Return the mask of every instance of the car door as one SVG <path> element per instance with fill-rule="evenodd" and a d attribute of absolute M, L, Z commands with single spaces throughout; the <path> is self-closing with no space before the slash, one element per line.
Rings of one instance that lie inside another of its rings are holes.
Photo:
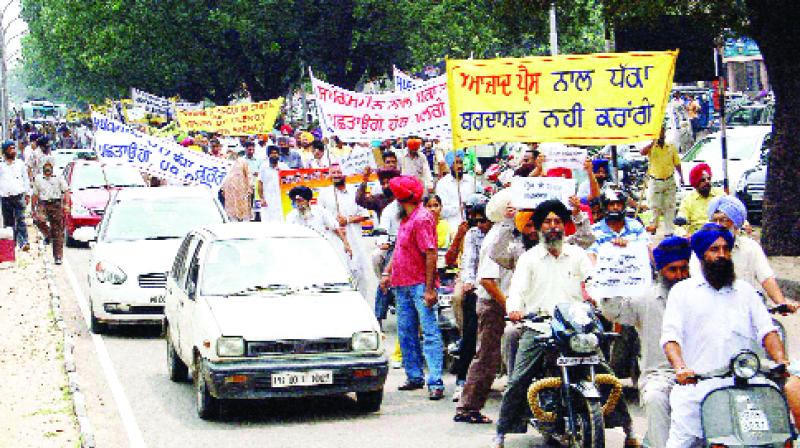
<path fill-rule="evenodd" d="M 169 330 L 174 337 L 173 341 L 179 341 L 180 326 L 179 317 L 179 295 L 182 291 L 180 285 L 180 280 L 185 274 L 187 255 L 189 246 L 193 238 L 193 234 L 189 233 L 184 239 L 176 254 L 173 264 L 168 276 L 165 291 L 165 314 Z M 174 343 L 176 349 L 179 349 L 178 344 Z M 114 210 L 110 210 L 112 214 Z"/>
<path fill-rule="evenodd" d="M 201 264 L 201 253 L 203 246 L 203 240 L 199 235 L 190 242 L 188 247 L 185 278 L 182 291 L 179 295 L 178 309 L 179 319 L 181 323 L 181 327 L 179 335 L 182 353 L 186 356 L 184 360 L 191 360 L 191 356 L 194 345 L 194 312 L 197 305 L 198 282 Z"/>

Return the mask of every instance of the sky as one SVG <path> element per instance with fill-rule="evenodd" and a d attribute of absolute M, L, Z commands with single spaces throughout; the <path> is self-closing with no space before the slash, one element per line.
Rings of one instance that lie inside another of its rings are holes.
<path fill-rule="evenodd" d="M 21 18 L 15 20 L 20 14 L 20 0 L 0 0 L 0 8 L 5 8 L 6 5 L 10 4 L 3 18 L 3 26 L 8 26 L 8 30 L 6 33 L 6 40 L 8 44 L 7 51 L 7 57 L 13 55 L 13 58 L 7 59 L 8 66 L 11 67 L 19 63 L 17 59 L 21 57 L 20 48 L 20 41 L 21 36 L 17 34 L 27 30 L 27 26 Z"/>

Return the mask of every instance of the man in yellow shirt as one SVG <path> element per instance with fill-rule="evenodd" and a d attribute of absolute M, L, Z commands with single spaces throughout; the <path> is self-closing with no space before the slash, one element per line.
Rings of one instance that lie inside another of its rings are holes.
<path fill-rule="evenodd" d="M 674 172 L 678 172 L 681 184 L 683 184 L 683 176 L 677 148 L 671 144 L 665 143 L 665 130 L 662 126 L 660 138 L 641 150 L 642 155 L 647 156 L 649 161 L 648 176 L 648 188 L 647 192 L 648 204 L 653 213 L 652 222 L 645 228 L 654 235 L 658 227 L 660 217 L 664 216 L 665 234 L 668 236 L 673 234 L 673 224 L 676 208 L 676 186 Z"/>
<path fill-rule="evenodd" d="M 700 229 L 704 224 L 708 222 L 708 214 L 709 204 L 713 198 L 725 195 L 724 191 L 719 188 L 712 188 L 711 183 L 712 176 L 711 169 L 708 164 L 700 163 L 691 170 L 689 177 L 690 183 L 695 190 L 688 194 L 683 199 L 680 206 L 678 216 L 686 220 L 686 225 L 687 237 Z"/>

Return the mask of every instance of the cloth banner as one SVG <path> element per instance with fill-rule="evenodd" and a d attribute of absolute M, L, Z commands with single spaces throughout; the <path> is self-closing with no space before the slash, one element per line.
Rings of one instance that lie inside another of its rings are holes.
<path fill-rule="evenodd" d="M 135 88 L 131 88 L 131 96 L 134 106 L 142 108 L 149 113 L 165 115 L 171 115 L 173 112 L 173 104 L 170 99 L 151 94 Z"/>
<path fill-rule="evenodd" d="M 147 135 L 106 116 L 94 113 L 92 119 L 95 131 L 93 147 L 100 160 L 127 163 L 146 173 L 178 182 L 203 185 L 216 190 L 220 188 L 232 166 L 232 162 L 226 159 L 213 157 L 202 152 L 189 150 L 171 141 Z"/>
<path fill-rule="evenodd" d="M 283 98 L 253 103 L 246 103 L 228 106 L 221 106 L 199 110 L 177 110 L 177 118 L 180 125 L 185 131 L 198 131 L 214 132 L 232 136 L 241 136 L 259 134 L 266 134 L 272 132 L 275 121 L 281 109 Z"/>
<path fill-rule="evenodd" d="M 203 102 L 198 103 L 194 103 L 181 101 L 174 102 L 174 108 L 177 110 L 182 110 L 197 111 L 203 109 Z"/>
<path fill-rule="evenodd" d="M 583 170 L 584 165 L 587 155 L 587 150 L 583 148 L 558 144 L 543 144 L 538 148 L 545 156 L 545 168 L 550 169 L 550 168 L 561 167 L 576 170 Z"/>
<path fill-rule="evenodd" d="M 377 169 L 377 164 L 374 155 L 373 149 L 369 147 L 358 146 L 354 148 L 347 154 L 341 157 L 339 163 L 343 173 L 347 176 L 361 174 L 368 165 L 373 169 Z"/>
<path fill-rule="evenodd" d="M 652 283 L 652 275 L 648 247 L 644 242 L 633 242 L 624 247 L 617 246 L 609 242 L 600 246 L 597 255 L 597 261 L 592 275 L 588 283 L 588 288 L 592 297 L 640 296 L 646 292 Z"/>
<path fill-rule="evenodd" d="M 278 173 L 280 194 L 283 213 L 285 217 L 292 208 L 292 203 L 287 193 L 295 186 L 304 185 L 310 188 L 314 194 L 311 204 L 315 204 L 321 190 L 333 188 L 333 184 L 329 174 L 329 168 L 320 168 L 316 169 L 306 169 L 280 170 Z M 354 193 L 362 181 L 362 175 L 346 175 L 346 188 Z M 377 180 L 377 175 L 372 173 L 368 182 L 368 191 L 380 191 L 380 185 Z"/>
<path fill-rule="evenodd" d="M 320 126 L 326 136 L 337 136 L 342 140 L 348 142 L 365 142 L 413 136 L 450 141 L 451 136 L 450 116 L 445 75 L 441 76 L 408 91 L 380 94 L 365 94 L 344 89 L 316 79 L 312 74 L 312 84 L 319 112 Z"/>
<path fill-rule="evenodd" d="M 420 81 L 407 74 L 399 69 L 393 65 L 393 76 L 395 88 L 395 91 L 398 92 L 406 91 L 414 89 Z"/>
<path fill-rule="evenodd" d="M 672 84 L 677 51 L 661 52 L 618 53 L 476 60 L 447 60 L 447 74 L 453 133 L 453 147 L 458 148 L 499 141 L 554 142 L 577 145 L 621 144 L 656 139 L 659 134 Z"/>
<path fill-rule="evenodd" d="M 569 197 L 575 194 L 576 183 L 575 179 L 568 179 L 560 177 L 513 177 L 511 182 L 512 196 L 512 205 L 518 209 L 533 209 L 546 200 L 557 199 L 561 201 L 569 207 Z"/>

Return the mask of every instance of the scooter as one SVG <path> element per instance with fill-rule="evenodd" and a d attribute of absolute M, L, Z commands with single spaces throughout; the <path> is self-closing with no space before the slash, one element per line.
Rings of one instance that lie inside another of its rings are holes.
<path fill-rule="evenodd" d="M 739 353 L 732 358 L 729 366 L 717 374 L 695 375 L 696 380 L 704 380 L 715 378 L 734 378 L 733 385 L 716 388 L 707 394 L 701 402 L 701 424 L 703 432 L 704 445 L 709 448 L 751 447 L 751 446 L 780 448 L 791 447 L 797 436 L 790 421 L 788 405 L 780 390 L 773 384 L 756 384 L 750 380 L 758 377 L 773 379 L 785 376 L 785 365 L 780 365 L 770 370 L 762 369 L 758 356 L 754 352 L 745 350 Z"/>

